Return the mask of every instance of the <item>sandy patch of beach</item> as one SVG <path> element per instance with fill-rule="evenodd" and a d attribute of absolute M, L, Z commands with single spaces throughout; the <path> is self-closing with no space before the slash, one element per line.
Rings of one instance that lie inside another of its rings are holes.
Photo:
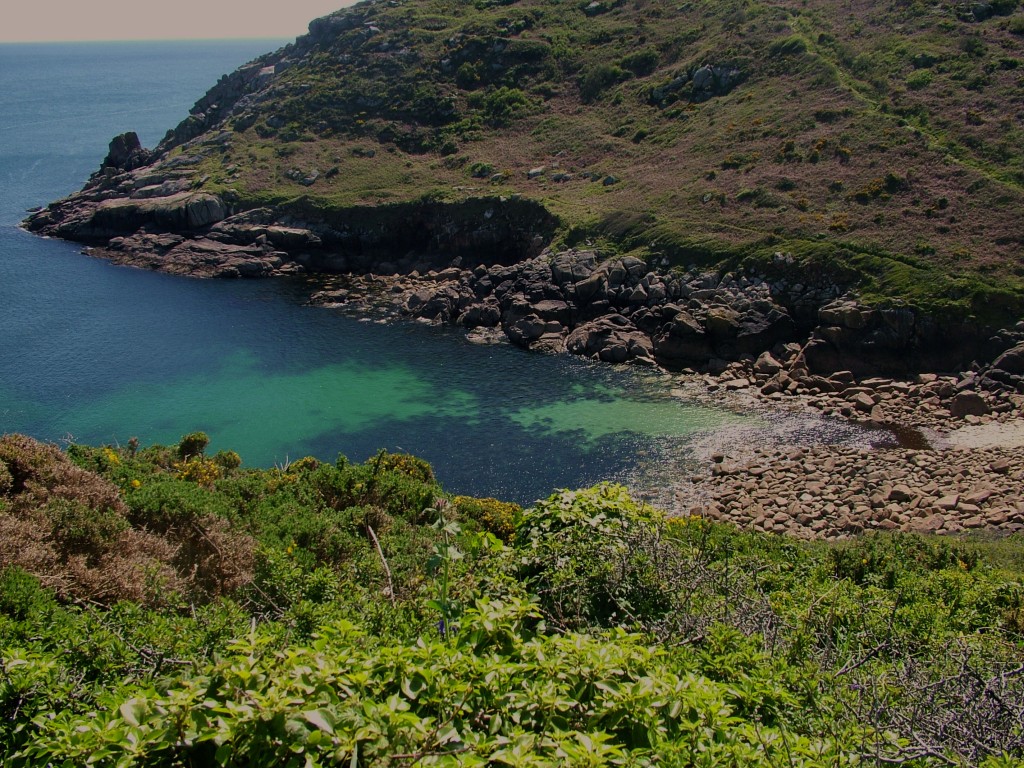
<path fill-rule="evenodd" d="M 1002 423 L 994 422 L 962 427 L 945 435 L 938 441 L 941 448 L 958 448 L 962 449 L 999 447 L 1004 448 L 1024 448 L 1024 419 L 1018 419 Z"/>

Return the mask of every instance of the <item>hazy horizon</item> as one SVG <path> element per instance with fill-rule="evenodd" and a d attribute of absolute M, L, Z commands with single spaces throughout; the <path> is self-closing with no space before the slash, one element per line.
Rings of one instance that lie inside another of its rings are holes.
<path fill-rule="evenodd" d="M 262 6 L 255 12 L 251 4 L 233 0 L 211 3 L 200 0 L 181 0 L 175 5 L 173 14 L 165 13 L 166 5 L 149 4 L 135 0 L 94 0 L 88 4 L 73 0 L 52 0 L 48 3 L 24 4 L 4 11 L 4 24 L 0 26 L 0 43 L 95 42 L 110 42 L 294 38 L 306 32 L 310 20 L 354 4 L 354 0 L 293 0 L 288 3 Z"/>

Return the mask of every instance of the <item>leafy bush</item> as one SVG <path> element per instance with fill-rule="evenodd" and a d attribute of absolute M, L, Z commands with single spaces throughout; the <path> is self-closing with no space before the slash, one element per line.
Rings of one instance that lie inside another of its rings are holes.
<path fill-rule="evenodd" d="M 53 602 L 52 594 L 42 588 L 37 578 L 15 566 L 9 566 L 0 571 L 0 616 L 6 616 L 20 622 L 40 613 L 44 607 L 50 606 Z"/>
<path fill-rule="evenodd" d="M 931 85 L 934 78 L 933 73 L 927 69 L 919 69 L 910 74 L 906 80 L 906 86 L 912 90 L 921 90 Z"/>
<path fill-rule="evenodd" d="M 652 510 L 634 502 L 623 487 L 615 485 L 599 485 L 589 490 L 559 492 L 524 513 L 516 531 L 515 546 L 519 560 L 519 577 L 530 591 L 538 595 L 546 616 L 555 623 L 568 628 L 621 625 L 654 620 L 669 609 L 672 586 L 660 581 L 651 549 L 657 538 L 657 516 Z"/>
<path fill-rule="evenodd" d="M 222 470 L 229 471 L 237 469 L 241 466 L 242 460 L 239 454 L 234 451 L 219 451 L 211 458 Z"/>
<path fill-rule="evenodd" d="M 43 508 L 50 523 L 53 537 L 58 541 L 64 550 L 89 554 L 97 554 L 115 545 L 121 533 L 129 527 L 127 521 L 120 512 L 109 508 L 94 509 L 87 506 L 80 501 L 71 499 L 55 498 Z"/>
<path fill-rule="evenodd" d="M 105 541 L 103 510 L 53 483 L 111 489 L 111 478 L 139 479 L 113 495 L 140 529 L 122 530 L 94 569 L 74 554 L 62 568 L 56 551 L 23 566 L 0 568 L 0 750 L 6 765 L 390 764 L 398 754 L 435 765 L 823 765 L 885 764 L 998 766 L 1024 755 L 1024 681 L 1019 672 L 1024 612 L 1021 542 L 1015 537 L 992 543 L 881 534 L 838 544 L 807 544 L 690 517 L 666 519 L 613 485 L 557 493 L 526 512 L 497 500 L 456 497 L 448 504 L 426 462 L 383 452 L 362 465 L 306 459 L 272 470 L 233 471 L 208 488 L 174 477 L 175 452 L 76 448 L 78 466 L 36 442 L 16 438 L 0 446 L 23 483 L 10 498 L 20 516 L 0 512 L 0 563 L 9 563 L 13 540 L 24 550 L 55 542 L 50 517 L 68 521 L 70 538 Z M 62 605 L 54 595 L 104 601 Z M 506 533 L 516 521 L 509 547 L 487 531 Z"/>
<path fill-rule="evenodd" d="M 948 569 L 970 570 L 978 566 L 979 558 L 978 551 L 959 544 L 955 541 L 938 540 L 928 541 L 918 536 L 897 533 L 885 536 L 866 536 L 848 543 L 839 544 L 829 552 L 836 577 L 849 579 L 856 584 L 871 583 L 892 590 L 896 585 L 899 574 L 906 572 L 920 573 Z"/>
<path fill-rule="evenodd" d="M 841 759 L 843 751 L 831 740 L 815 736 L 799 736 L 767 723 L 752 728 L 728 702 L 736 697 L 730 685 L 694 676 L 688 654 L 666 654 L 621 631 L 600 637 L 535 635 L 536 610 L 529 602 L 480 600 L 465 613 L 462 631 L 448 639 L 393 645 L 381 644 L 347 621 L 325 627 L 311 644 L 280 653 L 270 652 L 259 635 L 233 643 L 229 657 L 158 687 L 133 687 L 101 701 L 101 706 L 81 714 L 67 712 L 41 721 L 37 736 L 11 753 L 11 767 L 89 760 L 101 765 L 133 761 L 147 764 L 322 765 L 332 763 L 385 765 L 397 754 L 410 754 L 433 765 L 529 764 L 538 766 L 597 765 L 623 761 L 633 765 L 745 764 L 757 758 L 794 765 L 827 765 Z"/>
<path fill-rule="evenodd" d="M 187 527 L 208 516 L 228 518 L 232 517 L 232 509 L 222 496 L 210 489 L 199 486 L 185 479 L 160 478 L 151 480 L 127 495 L 128 518 L 134 526 L 161 533 L 177 527 Z"/>
<path fill-rule="evenodd" d="M 470 105 L 479 109 L 485 123 L 492 127 L 504 127 L 509 125 L 515 120 L 525 115 L 530 108 L 530 101 L 524 92 L 517 88 L 502 86 L 481 96 L 474 94 L 470 98 Z"/>

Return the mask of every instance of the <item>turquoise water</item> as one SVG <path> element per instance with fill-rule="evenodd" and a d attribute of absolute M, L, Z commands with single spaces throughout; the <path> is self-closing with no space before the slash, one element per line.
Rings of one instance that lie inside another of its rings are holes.
<path fill-rule="evenodd" d="M 114 266 L 81 255 L 76 245 L 33 237 L 16 228 L 25 210 L 75 190 L 98 165 L 113 134 L 135 129 L 146 146 L 153 146 L 218 76 L 277 44 L 269 41 L 208 42 L 0 45 L 0 432 L 23 432 L 45 440 L 122 444 L 135 435 L 145 444 L 174 442 L 184 433 L 200 429 L 211 435 L 213 448 L 237 449 L 248 466 L 267 466 L 310 454 L 332 461 L 339 453 L 361 461 L 383 447 L 426 457 L 448 490 L 530 502 L 554 489 L 634 476 L 642 459 L 684 452 L 688 435 L 737 420 L 734 416 L 664 398 L 661 381 L 569 358 L 529 354 L 507 346 L 474 346 L 458 331 L 409 323 L 378 325 L 303 304 L 312 287 L 305 279 L 241 282 L 192 280 Z"/>

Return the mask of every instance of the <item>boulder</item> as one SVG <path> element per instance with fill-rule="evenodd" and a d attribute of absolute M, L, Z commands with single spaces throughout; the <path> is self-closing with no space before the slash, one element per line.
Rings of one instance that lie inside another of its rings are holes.
<path fill-rule="evenodd" d="M 989 414 L 991 409 L 982 396 L 974 392 L 968 392 L 964 391 L 956 395 L 950 403 L 949 408 L 950 414 L 955 418 L 963 418 L 967 416 L 983 416 Z"/>
<path fill-rule="evenodd" d="M 492 328 L 499 325 L 501 317 L 500 307 L 494 297 L 489 297 L 480 303 L 472 304 L 459 316 L 459 323 L 469 329 L 481 327 L 486 328 Z"/>
<path fill-rule="evenodd" d="M 712 344 L 700 323 L 689 312 L 681 311 L 653 338 L 653 347 L 656 358 L 668 366 L 674 366 L 705 363 L 713 354 Z"/>
<path fill-rule="evenodd" d="M 746 313 L 740 318 L 733 342 L 737 350 L 742 353 L 757 354 L 778 344 L 793 338 L 796 329 L 793 320 L 784 309 L 773 306 L 770 310 L 764 313 L 753 311 Z"/>
<path fill-rule="evenodd" d="M 596 257 L 593 252 L 574 253 L 570 251 L 556 255 L 551 263 L 551 275 L 554 283 L 561 286 L 580 282 L 589 277 L 593 271 L 596 261 Z"/>
<path fill-rule="evenodd" d="M 740 313 L 728 307 L 712 307 L 708 312 L 705 321 L 707 332 L 716 339 L 733 338 L 738 330 Z"/>
<path fill-rule="evenodd" d="M 775 359 L 769 351 L 765 351 L 755 361 L 753 369 L 755 373 L 761 374 L 772 375 L 777 373 L 782 370 L 782 364 Z"/>
<path fill-rule="evenodd" d="M 572 309 L 565 301 L 549 299 L 544 299 L 532 305 L 534 313 L 543 319 L 548 320 L 555 320 L 563 325 L 567 325 L 571 322 Z"/>
<path fill-rule="evenodd" d="M 541 338 L 548 330 L 548 323 L 535 315 L 528 315 L 505 327 L 505 331 L 510 341 L 518 346 L 529 346 L 530 342 Z"/>
<path fill-rule="evenodd" d="M 650 338 L 633 326 L 628 319 L 620 315 L 612 314 L 582 324 L 572 331 L 566 339 L 565 348 L 571 353 L 600 359 L 607 362 L 620 363 L 633 361 L 644 362 L 653 362 L 653 348 Z"/>
<path fill-rule="evenodd" d="M 1024 376 L 1024 343 L 1021 343 L 1004 352 L 995 359 L 991 366 L 992 369 L 1002 371 L 1017 376 Z"/>

